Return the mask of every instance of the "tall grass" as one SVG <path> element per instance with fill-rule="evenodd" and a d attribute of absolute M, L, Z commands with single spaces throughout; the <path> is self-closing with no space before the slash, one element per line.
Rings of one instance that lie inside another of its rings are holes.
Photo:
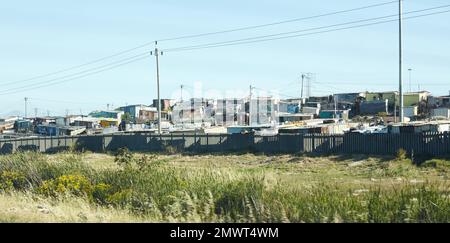
<path fill-rule="evenodd" d="M 71 200 L 75 197 L 84 200 L 94 207 L 113 208 L 121 212 L 126 211 L 135 217 L 157 222 L 375 222 L 450 222 L 450 192 L 448 185 L 428 182 L 420 185 L 408 184 L 397 184 L 387 189 L 374 186 L 363 188 L 356 188 L 327 182 L 309 187 L 286 186 L 263 171 L 250 172 L 218 168 L 203 168 L 192 170 L 168 166 L 156 157 L 141 157 L 124 153 L 128 161 L 117 158 L 121 165 L 119 169 L 96 170 L 83 160 L 83 154 L 71 153 L 62 154 L 51 159 L 46 155 L 29 152 L 0 157 L 0 190 L 3 194 L 24 192 L 51 200 Z"/>

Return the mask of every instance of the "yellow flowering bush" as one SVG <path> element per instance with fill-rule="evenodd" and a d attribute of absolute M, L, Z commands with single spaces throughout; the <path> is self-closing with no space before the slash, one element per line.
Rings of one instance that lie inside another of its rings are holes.
<path fill-rule="evenodd" d="M 47 196 L 57 196 L 61 194 L 69 193 L 78 196 L 86 196 L 90 197 L 92 194 L 93 186 L 87 178 L 83 176 L 79 175 L 64 175 L 56 179 L 44 181 L 42 185 L 38 188 L 38 192 Z"/>

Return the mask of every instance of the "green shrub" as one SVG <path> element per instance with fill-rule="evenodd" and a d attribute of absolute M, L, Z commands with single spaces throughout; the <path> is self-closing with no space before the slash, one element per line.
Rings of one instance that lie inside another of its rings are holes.
<path fill-rule="evenodd" d="M 419 166 L 426 168 L 433 168 L 439 170 L 437 171 L 445 172 L 449 172 L 450 170 L 450 161 L 442 160 L 438 159 L 434 159 L 425 162 Z"/>
<path fill-rule="evenodd" d="M 50 161 L 47 155 L 36 152 L 25 152 L 23 153 L 17 153 L 0 157 L 0 172 L 5 171 L 13 171 L 22 174 L 30 185 L 34 187 L 39 187 L 43 181 L 54 179 L 64 175 L 71 175 L 75 174 L 90 177 L 95 173 L 92 167 L 83 162 L 83 155 L 78 153 L 77 154 L 69 153 L 61 153 L 55 156 L 54 160 Z"/>
<path fill-rule="evenodd" d="M 249 219 L 250 221 L 254 221 L 257 216 L 249 203 L 255 203 L 261 199 L 263 195 L 264 191 L 264 183 L 262 179 L 254 177 L 237 180 L 220 185 L 220 191 L 216 192 L 217 195 L 215 196 L 217 199 L 215 205 L 216 210 L 216 214 L 224 216 L 226 215 L 230 217 L 234 221 L 238 221 L 240 216 L 250 216 Z"/>
<path fill-rule="evenodd" d="M 22 173 L 9 171 L 4 171 L 0 173 L 0 191 L 4 191 L 19 190 L 25 189 L 27 185 L 27 182 L 25 177 Z"/>
<path fill-rule="evenodd" d="M 139 158 L 135 160 L 136 163 L 139 168 L 140 169 L 144 169 L 148 167 L 152 167 L 157 165 L 159 161 L 157 160 L 157 156 L 155 155 L 146 155 L 144 154 Z"/>
<path fill-rule="evenodd" d="M 125 189 L 127 190 L 122 190 L 115 193 L 111 195 L 107 198 L 108 203 L 112 204 L 114 206 L 124 208 L 130 205 L 132 198 L 133 194 L 133 190 L 129 189 Z"/>
<path fill-rule="evenodd" d="M 397 152 L 396 158 L 398 159 L 396 160 L 403 160 L 407 159 L 407 154 L 406 150 L 402 149 L 399 149 Z"/>
<path fill-rule="evenodd" d="M 130 152 L 128 148 L 119 148 L 115 155 L 115 162 L 121 166 L 129 166 L 134 160 L 134 155 Z"/>
<path fill-rule="evenodd" d="M 112 187 L 113 186 L 104 183 L 100 183 L 100 184 L 95 185 L 92 190 L 92 198 L 94 201 L 95 202 L 104 205 L 109 204 L 109 198 L 113 192 Z"/>
<path fill-rule="evenodd" d="M 162 145 L 162 149 L 163 153 L 170 154 L 168 155 L 173 155 L 178 154 L 184 152 L 177 147 L 172 145 L 168 142 L 164 142 Z"/>

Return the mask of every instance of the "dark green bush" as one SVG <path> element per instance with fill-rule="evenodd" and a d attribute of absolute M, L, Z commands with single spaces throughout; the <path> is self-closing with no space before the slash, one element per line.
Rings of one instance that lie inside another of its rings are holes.
<path fill-rule="evenodd" d="M 0 174 L 0 191 L 1 191 L 22 190 L 26 188 L 28 184 L 24 175 L 19 172 L 6 171 L 2 171 Z"/>
<path fill-rule="evenodd" d="M 115 155 L 115 162 L 121 166 L 127 166 L 131 165 L 134 161 L 134 157 L 133 153 L 130 152 L 128 148 L 119 148 Z"/>

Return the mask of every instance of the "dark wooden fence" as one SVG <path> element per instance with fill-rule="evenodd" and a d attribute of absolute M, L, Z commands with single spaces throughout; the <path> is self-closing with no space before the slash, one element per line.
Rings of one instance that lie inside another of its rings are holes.
<path fill-rule="evenodd" d="M 181 134 L 171 135 L 139 134 L 123 134 L 105 135 L 62 137 L 25 138 L 6 140 L 0 140 L 0 153 L 11 153 L 17 151 L 31 150 L 45 152 L 54 152 L 66 150 L 70 148 L 80 148 L 96 152 L 111 151 L 126 147 L 132 151 L 155 152 L 170 149 L 182 152 L 204 153 L 211 152 L 253 152 L 276 153 L 296 153 L 300 152 L 324 154 L 355 154 L 394 155 L 400 148 L 416 155 L 431 155 L 435 156 L 450 155 L 450 133 L 396 134 L 359 134 L 353 133 L 342 135 L 305 134 L 286 134 L 269 137 L 262 137 L 249 134 L 219 135 L 185 135 Z"/>

